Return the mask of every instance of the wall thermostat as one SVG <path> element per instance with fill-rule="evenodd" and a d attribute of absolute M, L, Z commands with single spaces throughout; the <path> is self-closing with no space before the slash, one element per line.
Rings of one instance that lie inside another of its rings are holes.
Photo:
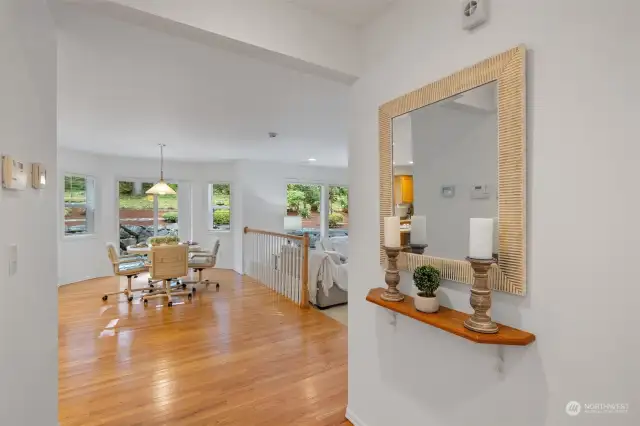
<path fill-rule="evenodd" d="M 15 160 L 9 156 L 2 156 L 2 184 L 4 188 L 16 190 L 25 190 L 27 185 L 27 174 L 23 163 Z"/>
<path fill-rule="evenodd" d="M 462 0 L 461 3 L 462 27 L 466 30 L 471 30 L 483 24 L 488 18 L 488 0 Z"/>
<path fill-rule="evenodd" d="M 471 194 L 471 198 L 474 199 L 486 199 L 490 198 L 490 193 L 488 185 L 484 184 L 480 185 L 475 185 L 472 187 Z"/>
<path fill-rule="evenodd" d="M 46 185 L 46 170 L 43 164 L 39 163 L 32 163 L 32 187 L 36 189 L 44 189 Z"/>
<path fill-rule="evenodd" d="M 453 185 L 443 185 L 441 189 L 441 195 L 445 198 L 453 198 L 455 195 L 455 186 Z"/>

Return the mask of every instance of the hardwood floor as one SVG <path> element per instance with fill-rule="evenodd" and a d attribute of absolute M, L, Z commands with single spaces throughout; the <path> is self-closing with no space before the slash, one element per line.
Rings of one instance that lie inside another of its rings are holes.
<path fill-rule="evenodd" d="M 150 301 L 146 308 L 136 299 L 129 305 L 122 295 L 119 303 L 112 297 L 105 304 L 100 298 L 103 292 L 117 289 L 120 281 L 115 277 L 89 281 L 62 287 L 59 291 L 59 408 L 61 425 L 322 425 L 349 425 L 344 418 L 347 399 L 347 331 L 345 326 L 313 309 L 303 310 L 259 285 L 231 271 L 215 270 L 206 275 L 222 284 L 219 292 L 199 288 L 192 302 L 176 297 L 172 308 L 163 306 L 160 299 Z M 143 286 L 145 275 L 139 278 L 135 286 Z"/>

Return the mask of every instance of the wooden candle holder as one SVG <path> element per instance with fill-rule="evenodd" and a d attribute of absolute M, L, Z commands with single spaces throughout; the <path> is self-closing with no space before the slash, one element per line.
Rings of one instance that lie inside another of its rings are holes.
<path fill-rule="evenodd" d="M 467 329 L 481 333 L 493 334 L 498 332 L 498 327 L 496 323 L 492 321 L 487 312 L 491 307 L 491 290 L 488 283 L 488 271 L 492 264 L 495 263 L 495 259 L 477 259 L 467 257 L 474 271 L 474 282 L 471 291 L 470 303 L 475 312 L 464 321 L 464 325 Z"/>
<path fill-rule="evenodd" d="M 423 255 L 425 250 L 428 246 L 427 244 L 409 244 L 410 250 L 410 252 L 414 254 Z"/>
<path fill-rule="evenodd" d="M 385 281 L 388 287 L 382 295 L 380 296 L 383 300 L 391 302 L 400 302 L 404 300 L 404 296 L 397 288 L 400 282 L 400 275 L 397 266 L 397 257 L 403 249 L 403 247 L 388 247 L 384 246 L 388 260 L 388 265 L 385 271 Z"/>

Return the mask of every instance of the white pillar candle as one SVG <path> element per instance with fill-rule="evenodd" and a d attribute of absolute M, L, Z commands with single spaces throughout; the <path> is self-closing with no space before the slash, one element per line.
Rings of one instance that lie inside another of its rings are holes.
<path fill-rule="evenodd" d="M 470 221 L 469 248 L 469 257 L 479 259 L 491 259 L 493 251 L 493 219 L 479 218 L 471 218 Z"/>
<path fill-rule="evenodd" d="M 384 218 L 384 245 L 387 247 L 400 247 L 400 217 L 396 216 Z"/>
<path fill-rule="evenodd" d="M 411 229 L 410 240 L 411 244 L 427 245 L 426 216 L 413 216 L 411 220 Z"/>

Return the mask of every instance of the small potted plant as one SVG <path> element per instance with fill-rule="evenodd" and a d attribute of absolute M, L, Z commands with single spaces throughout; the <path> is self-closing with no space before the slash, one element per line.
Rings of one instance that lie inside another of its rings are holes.
<path fill-rule="evenodd" d="M 419 311 L 427 313 L 433 313 L 439 311 L 439 303 L 437 297 L 436 292 L 439 287 L 440 279 L 440 272 L 437 268 L 430 266 L 420 266 L 415 269 L 413 276 L 413 280 L 415 285 L 419 291 L 417 295 L 414 299 L 415 308 Z"/>
<path fill-rule="evenodd" d="M 153 246 L 153 245 L 157 246 L 158 245 L 177 245 L 180 241 L 179 237 L 173 236 L 155 236 L 157 237 L 153 237 L 149 238 L 148 243 Z"/>

